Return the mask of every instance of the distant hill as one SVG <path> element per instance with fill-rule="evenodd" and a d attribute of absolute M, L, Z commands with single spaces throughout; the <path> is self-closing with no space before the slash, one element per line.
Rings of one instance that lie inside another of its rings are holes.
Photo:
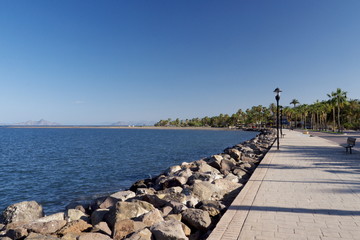
<path fill-rule="evenodd" d="M 115 126 L 152 126 L 156 123 L 152 121 L 119 121 L 117 122 L 116 122 L 110 125 Z"/>
<path fill-rule="evenodd" d="M 53 122 L 51 122 L 46 120 L 42 119 L 38 121 L 33 121 L 31 120 L 24 122 L 14 124 L 14 125 L 29 126 L 48 126 L 61 125 L 61 124 Z"/>

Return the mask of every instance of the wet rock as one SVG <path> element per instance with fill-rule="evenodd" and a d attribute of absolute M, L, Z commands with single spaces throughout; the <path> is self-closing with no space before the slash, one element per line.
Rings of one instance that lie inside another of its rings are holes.
<path fill-rule="evenodd" d="M 154 236 L 155 240 L 188 240 L 182 228 L 182 226 L 181 222 L 174 220 L 170 220 L 168 221 L 164 221 L 154 225 L 150 228 L 150 230 Z"/>
<path fill-rule="evenodd" d="M 189 226 L 199 230 L 204 230 L 208 227 L 209 227 L 211 223 L 211 219 L 209 213 L 200 209 L 188 209 L 182 212 L 182 218 L 184 222 L 185 223 L 189 225 Z"/>
<path fill-rule="evenodd" d="M 25 202 L 20 202 L 9 206 L 3 211 L 2 216 L 3 222 L 6 224 L 14 222 L 30 222 L 38 219 L 45 216 L 44 215 L 43 209 L 41 205 L 34 201 L 23 201 Z"/>

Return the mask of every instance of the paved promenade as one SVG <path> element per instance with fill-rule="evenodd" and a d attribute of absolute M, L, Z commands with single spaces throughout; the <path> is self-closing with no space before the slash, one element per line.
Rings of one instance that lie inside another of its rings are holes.
<path fill-rule="evenodd" d="M 276 150 L 276 142 L 256 170 L 247 184 L 234 201 L 207 240 L 224 240 L 281 239 L 291 240 L 296 239 L 307 240 L 360 239 L 360 153 L 356 150 L 351 154 L 345 154 L 345 150 L 336 143 L 320 137 L 314 137 L 294 131 L 285 131 L 286 137 L 280 140 L 280 151 Z"/>

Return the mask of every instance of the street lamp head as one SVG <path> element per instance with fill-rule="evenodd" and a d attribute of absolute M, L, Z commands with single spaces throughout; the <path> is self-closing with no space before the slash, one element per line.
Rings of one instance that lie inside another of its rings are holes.
<path fill-rule="evenodd" d="M 275 95 L 276 94 L 275 98 L 278 102 L 280 98 L 280 94 L 282 91 L 278 88 L 277 87 L 274 91 Z"/>
<path fill-rule="evenodd" d="M 277 87 L 274 91 L 275 94 L 280 96 L 280 93 L 283 91 L 278 88 Z"/>

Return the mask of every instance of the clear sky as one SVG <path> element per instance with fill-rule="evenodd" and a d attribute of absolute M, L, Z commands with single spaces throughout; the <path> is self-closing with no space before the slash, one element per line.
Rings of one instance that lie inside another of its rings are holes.
<path fill-rule="evenodd" d="M 280 103 L 286 107 L 294 97 L 302 103 L 310 104 L 318 99 L 325 100 L 327 94 L 339 87 L 348 92 L 348 98 L 360 99 L 360 0 L 224 0 L 150 0 L 36 0 L 26 1 L 0 0 L 0 123 L 11 123 L 43 119 L 64 124 L 101 124 L 119 121 L 134 121 L 200 117 L 234 113 L 240 108 L 244 110 L 255 105 L 267 106 L 275 101 L 273 91 L 277 86 L 283 90 Z"/>

